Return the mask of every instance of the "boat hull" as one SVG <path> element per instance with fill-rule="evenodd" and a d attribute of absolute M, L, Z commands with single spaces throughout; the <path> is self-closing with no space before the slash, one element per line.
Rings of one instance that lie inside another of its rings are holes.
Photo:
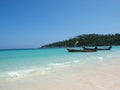
<path fill-rule="evenodd" d="M 100 48 L 94 47 L 96 48 L 91 48 L 83 47 L 84 50 L 111 50 L 112 46 L 107 47 L 109 48 Z"/>
<path fill-rule="evenodd" d="M 69 48 L 67 48 L 67 51 L 70 52 L 96 52 L 96 50 L 80 50 Z"/>

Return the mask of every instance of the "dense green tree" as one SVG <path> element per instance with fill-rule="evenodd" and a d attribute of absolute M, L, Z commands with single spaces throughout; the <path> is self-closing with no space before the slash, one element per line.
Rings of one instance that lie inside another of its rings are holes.
<path fill-rule="evenodd" d="M 74 47 L 77 40 L 79 43 L 76 45 L 79 46 L 77 47 L 85 45 L 88 46 L 94 46 L 95 45 L 100 46 L 111 45 L 109 44 L 114 45 L 120 45 L 120 34 L 118 33 L 114 34 L 105 34 L 107 35 L 101 34 L 85 34 L 77 36 L 68 40 L 61 41 L 57 42 L 42 46 L 41 48 L 45 48 L 58 47 L 66 47 L 64 46 Z"/>

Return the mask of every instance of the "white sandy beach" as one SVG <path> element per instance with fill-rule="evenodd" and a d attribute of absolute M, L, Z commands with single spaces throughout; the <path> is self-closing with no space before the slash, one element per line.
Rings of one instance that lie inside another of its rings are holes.
<path fill-rule="evenodd" d="M 22 78 L 18 80 L 6 82 L 2 83 L 1 81 L 0 86 L 0 90 L 120 90 L 120 59 L 118 58 L 111 58 L 111 60 L 102 62 L 92 63 L 87 64 L 83 65 L 78 65 L 70 67 L 64 68 L 66 69 L 61 68 L 60 70 L 54 71 L 51 72 L 44 75 L 38 75 Z"/>

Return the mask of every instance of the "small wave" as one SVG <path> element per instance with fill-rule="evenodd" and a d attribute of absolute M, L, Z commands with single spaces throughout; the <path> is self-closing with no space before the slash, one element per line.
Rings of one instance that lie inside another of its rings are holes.
<path fill-rule="evenodd" d="M 28 71 L 9 71 L 7 72 L 1 72 L 0 75 L 0 79 L 7 81 L 5 80 L 9 81 L 13 80 L 11 81 L 16 80 L 23 78 L 27 75 Z"/>
<path fill-rule="evenodd" d="M 74 63 L 79 63 L 80 61 L 79 60 L 75 60 L 75 61 L 72 62 Z"/>
<path fill-rule="evenodd" d="M 26 76 L 26 74 L 27 74 L 33 71 L 34 70 L 24 70 L 20 71 L 15 71 L 7 72 L 7 75 L 10 77 L 16 78 L 14 77 L 21 78 Z"/>
<path fill-rule="evenodd" d="M 64 63 L 52 63 L 48 64 L 48 66 L 64 66 L 66 64 Z"/>
<path fill-rule="evenodd" d="M 98 57 L 99 60 L 102 60 L 104 58 L 102 57 Z"/>
<path fill-rule="evenodd" d="M 8 72 L 8 74 L 7 72 L 8 76 L 13 77 L 18 77 L 24 74 L 20 73 L 21 72 Z"/>
<path fill-rule="evenodd" d="M 99 57 L 98 56 L 99 62 L 103 62 L 103 57 Z"/>
<path fill-rule="evenodd" d="M 58 66 L 58 68 L 71 66 L 71 64 L 78 63 L 77 59 L 76 61 L 67 62 L 61 63 L 49 63 L 48 66 L 52 68 L 57 68 Z"/>

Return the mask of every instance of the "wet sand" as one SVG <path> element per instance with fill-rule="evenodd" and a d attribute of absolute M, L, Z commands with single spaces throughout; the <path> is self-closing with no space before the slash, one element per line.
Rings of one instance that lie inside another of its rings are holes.
<path fill-rule="evenodd" d="M 107 60 L 103 62 L 101 61 L 95 62 L 79 65 L 75 65 L 70 67 L 62 68 L 58 70 L 55 70 L 43 75 L 36 75 L 23 78 L 22 78 L 18 80 L 6 82 L 3 83 L 2 81 L 0 84 L 0 90 L 120 90 L 120 59 L 118 58 L 111 58 L 111 60 Z"/>

